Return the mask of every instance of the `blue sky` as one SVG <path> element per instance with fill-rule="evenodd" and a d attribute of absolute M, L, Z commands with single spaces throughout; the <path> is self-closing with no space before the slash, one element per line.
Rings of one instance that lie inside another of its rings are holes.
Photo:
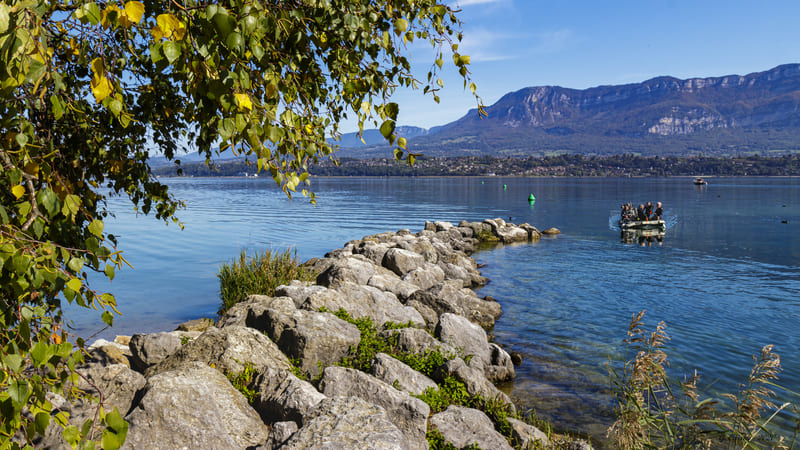
<path fill-rule="evenodd" d="M 506 93 L 530 86 L 553 85 L 581 89 L 601 85 L 633 83 L 664 75 L 686 78 L 719 76 L 763 71 L 781 64 L 800 62 L 800 1 L 728 1 L 640 0 L 636 1 L 558 0 L 458 0 L 449 4 L 462 10 L 460 16 L 464 24 L 464 39 L 459 50 L 471 56 L 471 73 L 486 106 L 491 105 Z M 419 91 L 399 91 L 395 97 L 401 108 L 399 124 L 429 128 L 458 119 L 475 106 L 475 101 L 464 88 L 454 68 L 445 72 L 445 87 L 438 105 Z M 410 51 L 419 78 L 424 77 L 432 61 L 432 51 L 416 44 Z M 354 131 L 351 127 L 345 126 L 345 131 Z"/>

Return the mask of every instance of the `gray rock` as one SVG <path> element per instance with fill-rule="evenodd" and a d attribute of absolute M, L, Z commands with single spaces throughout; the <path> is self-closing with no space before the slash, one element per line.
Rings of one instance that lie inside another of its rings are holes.
<path fill-rule="evenodd" d="M 157 448 L 197 448 L 240 449 L 258 445 L 266 441 L 268 430 L 256 412 L 247 402 L 246 398 L 234 388 L 221 373 L 200 362 L 193 362 L 149 378 L 142 397 L 137 406 L 125 417 L 130 425 L 123 448 L 130 449 Z"/>
<path fill-rule="evenodd" d="M 298 430 L 281 449 L 321 449 L 342 450 L 347 449 L 404 450 L 413 448 L 404 434 L 389 419 L 384 409 L 356 397 L 338 397 L 322 401 L 309 418 L 308 423 Z"/>
<path fill-rule="evenodd" d="M 396 335 L 398 349 L 405 352 L 421 355 L 433 351 L 438 351 L 452 358 L 457 357 L 457 350 L 453 347 L 438 340 L 425 331 L 420 329 L 412 328 L 405 328 L 401 329 L 395 329 L 382 331 L 379 335 L 384 338 L 388 339 Z"/>
<path fill-rule="evenodd" d="M 199 336 L 200 332 L 164 332 L 145 334 L 136 334 L 132 336 L 129 345 L 132 357 L 131 360 L 135 369 L 142 371 L 160 362 L 181 348 L 184 343 Z"/>
<path fill-rule="evenodd" d="M 204 332 L 210 327 L 214 325 L 214 321 L 209 318 L 199 318 L 197 319 L 191 320 L 183 323 L 178 326 L 175 331 L 189 331 Z"/>
<path fill-rule="evenodd" d="M 391 248 L 391 244 L 378 242 L 371 240 L 365 239 L 357 245 L 354 251 L 358 254 L 364 255 L 368 259 L 378 266 L 380 266 L 387 251 Z"/>
<path fill-rule="evenodd" d="M 375 265 L 365 257 L 361 255 L 354 255 L 337 259 L 323 272 L 317 278 L 317 284 L 331 288 L 335 288 L 345 282 L 350 282 L 363 285 L 367 284 L 368 280 L 376 273 L 376 269 Z"/>
<path fill-rule="evenodd" d="M 443 271 L 447 280 L 461 280 L 461 287 L 471 287 L 473 283 L 473 278 L 472 273 L 463 268 L 451 263 L 441 261 L 437 264 Z"/>
<path fill-rule="evenodd" d="M 485 328 L 489 328 L 493 326 L 496 319 L 502 315 L 502 309 L 499 303 L 487 301 L 479 298 L 473 291 L 461 287 L 461 281 L 450 280 L 440 283 L 425 291 L 415 292 L 407 301 L 416 300 L 431 308 L 439 314 L 450 313 L 460 315 Z"/>
<path fill-rule="evenodd" d="M 478 367 L 482 369 L 491 364 L 491 350 L 487 341 L 487 336 L 485 331 L 479 326 L 471 322 L 464 317 L 455 314 L 445 313 L 440 316 L 438 325 L 435 332 L 435 336 L 441 341 L 462 350 L 464 355 L 474 355 L 469 365 L 473 367 Z"/>
<path fill-rule="evenodd" d="M 360 285 L 348 282 L 344 282 L 336 288 L 345 302 L 343 306 L 352 317 L 357 318 L 369 316 L 376 325 L 382 325 L 387 322 L 404 323 L 411 322 L 418 327 L 424 327 L 426 323 L 424 319 L 416 309 L 403 305 L 394 294 L 369 286 Z"/>
<path fill-rule="evenodd" d="M 561 234 L 561 231 L 559 229 L 552 227 L 554 228 L 549 228 L 541 232 L 544 235 L 556 235 Z"/>
<path fill-rule="evenodd" d="M 582 439 L 576 439 L 569 442 L 567 446 L 567 450 L 592 450 L 593 448 L 591 444 L 587 441 Z"/>
<path fill-rule="evenodd" d="M 122 364 L 103 365 L 94 363 L 76 368 L 79 373 L 84 376 L 79 377 L 75 387 L 94 397 L 94 401 L 75 400 L 69 401 L 58 395 L 49 393 L 48 399 L 54 407 L 51 416 L 63 411 L 69 415 L 69 424 L 76 426 L 80 429 L 86 420 L 95 418 L 102 393 L 102 406 L 107 413 L 116 408 L 124 417 L 131 408 L 137 392 L 146 386 L 146 379 L 139 373 Z M 63 429 L 52 419 L 44 435 L 35 443 L 37 448 L 50 448 L 67 449 L 71 448 L 63 438 L 62 433 Z M 94 426 L 99 436 L 102 432 L 101 427 Z"/>
<path fill-rule="evenodd" d="M 261 416 L 265 423 L 279 422 L 288 420 L 302 424 L 310 411 L 321 401 L 327 397 L 318 391 L 309 383 L 298 378 L 288 371 L 268 368 L 256 377 L 253 383 L 254 389 L 257 393 L 254 403 L 254 407 Z"/>
<path fill-rule="evenodd" d="M 125 345 L 114 342 L 110 342 L 103 339 L 98 339 L 86 348 L 89 356 L 84 359 L 87 363 L 99 364 L 105 366 L 115 364 L 122 364 L 130 368 L 132 356 L 129 345 Z"/>
<path fill-rule="evenodd" d="M 319 385 L 321 391 L 328 397 L 358 397 L 372 404 L 380 406 L 385 410 L 388 417 L 409 439 L 412 448 L 423 448 L 426 444 L 426 433 L 427 419 L 430 412 L 429 406 L 421 400 L 411 396 L 374 377 L 354 369 L 333 366 L 326 368 Z"/>
<path fill-rule="evenodd" d="M 425 290 L 445 280 L 445 272 L 438 266 L 430 263 L 424 262 L 421 266 L 411 270 L 402 277 L 403 281 L 419 287 L 419 288 Z"/>
<path fill-rule="evenodd" d="M 446 441 L 452 444 L 457 448 L 462 448 L 474 444 L 483 449 L 503 450 L 512 448 L 504 437 L 494 429 L 492 421 L 481 411 L 474 409 L 451 405 L 444 411 L 432 416 L 430 420 L 432 426 L 436 427 Z"/>
<path fill-rule="evenodd" d="M 216 323 L 216 327 L 221 328 L 232 326 L 247 326 L 246 321 L 249 311 L 253 308 L 261 307 L 266 308 L 270 306 L 273 301 L 273 297 L 261 295 L 249 295 L 244 301 L 237 303 L 228 309 L 220 318 Z"/>
<path fill-rule="evenodd" d="M 501 240 L 505 244 L 528 241 L 529 235 L 527 231 L 519 227 L 513 226 L 505 226 L 499 228 L 495 231 L 497 235 Z"/>
<path fill-rule="evenodd" d="M 276 295 L 291 297 L 296 308 L 317 311 L 323 307 L 333 312 L 343 309 L 347 309 L 348 303 L 341 293 L 333 289 L 330 289 L 324 286 L 309 284 L 298 281 L 292 281 L 288 286 L 284 285 L 276 287 Z"/>
<path fill-rule="evenodd" d="M 148 369 L 145 374 L 148 378 L 159 373 L 174 369 L 189 361 L 199 361 L 207 365 L 211 365 L 224 373 L 241 373 L 245 368 L 246 363 L 252 364 L 255 370 L 259 371 L 266 367 L 281 369 L 290 369 L 289 359 L 281 352 L 277 345 L 266 336 L 254 329 L 236 326 L 230 326 L 221 329 L 211 328 L 194 340 L 184 345 L 180 349 L 157 365 Z"/>
<path fill-rule="evenodd" d="M 507 419 L 512 429 L 512 437 L 521 444 L 523 449 L 548 448 L 548 438 L 546 434 L 537 428 L 520 420 L 509 417 Z"/>
<path fill-rule="evenodd" d="M 472 395 L 478 395 L 487 400 L 497 400 L 505 404 L 507 410 L 511 413 L 515 413 L 516 409 L 511 400 L 506 394 L 501 391 L 485 377 L 482 370 L 468 366 L 459 358 L 448 361 L 436 370 L 434 377 L 437 381 L 442 382 L 448 377 L 452 377 L 464 383 L 468 393 Z"/>
<path fill-rule="evenodd" d="M 425 321 L 427 326 L 425 327 L 429 330 L 434 331 L 438 323 L 438 313 L 430 307 L 422 303 L 417 300 L 409 300 L 406 302 L 406 306 L 412 307 L 418 311 Z"/>
<path fill-rule="evenodd" d="M 495 383 L 510 381 L 515 378 L 515 370 L 512 358 L 506 351 L 496 344 L 490 342 L 489 346 L 491 353 L 491 359 L 489 365 L 486 366 L 484 371 L 487 378 L 491 381 Z"/>
<path fill-rule="evenodd" d="M 541 238 L 542 234 L 536 227 L 532 226 L 527 223 L 522 224 L 518 226 L 525 230 L 528 234 L 529 241 L 530 240 L 537 240 Z"/>
<path fill-rule="evenodd" d="M 380 290 L 393 293 L 399 300 L 403 301 L 407 299 L 415 292 L 420 289 L 419 286 L 404 281 L 394 273 L 384 268 L 380 268 L 377 274 L 370 278 L 367 284 Z M 386 272 L 381 272 L 382 269 Z"/>
<path fill-rule="evenodd" d="M 390 248 L 383 257 L 382 265 L 402 277 L 407 273 L 422 266 L 425 262 L 424 257 L 418 253 L 400 248 Z"/>
<path fill-rule="evenodd" d="M 438 385 L 431 379 L 421 373 L 416 371 L 404 363 L 384 353 L 378 353 L 372 361 L 372 374 L 378 379 L 388 384 L 413 395 L 420 395 L 430 388 L 430 389 L 438 390 Z"/>
<path fill-rule="evenodd" d="M 290 312 L 271 309 L 267 309 L 261 316 L 252 318 L 251 326 L 266 333 L 286 355 L 299 361 L 301 370 L 311 378 L 316 377 L 319 372 L 319 364 L 326 366 L 337 362 L 347 355 L 351 346 L 357 345 L 360 341 L 360 333 L 357 327 L 331 314 L 299 309 Z"/>
<path fill-rule="evenodd" d="M 266 443 L 262 448 L 270 450 L 280 448 L 283 444 L 287 442 L 298 429 L 297 423 L 290 421 L 278 422 L 273 424 Z"/>

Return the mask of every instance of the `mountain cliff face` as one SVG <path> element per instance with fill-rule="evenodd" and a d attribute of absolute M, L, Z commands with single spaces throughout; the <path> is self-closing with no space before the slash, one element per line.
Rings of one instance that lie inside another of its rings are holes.
<path fill-rule="evenodd" d="M 709 78 L 678 79 L 671 77 L 660 77 L 635 84 L 603 86 L 580 90 L 551 86 L 531 87 L 507 94 L 486 109 L 488 117 L 480 120 L 475 109 L 456 121 L 410 140 L 411 150 L 437 156 L 493 154 L 510 155 L 545 154 L 555 152 L 598 154 L 628 153 L 682 155 L 700 152 L 711 154 L 754 152 L 788 153 L 800 151 L 800 75 L 800 64 L 787 64 L 764 72 Z M 363 156 L 376 156 L 376 151 L 361 151 Z M 378 155 L 386 156 L 384 147 Z"/>

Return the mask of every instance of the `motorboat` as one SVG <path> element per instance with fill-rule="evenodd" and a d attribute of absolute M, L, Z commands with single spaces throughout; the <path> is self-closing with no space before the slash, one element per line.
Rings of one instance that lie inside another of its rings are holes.
<path fill-rule="evenodd" d="M 631 220 L 623 219 L 618 222 L 620 230 L 624 231 L 635 230 L 666 230 L 666 222 L 663 220 Z"/>
<path fill-rule="evenodd" d="M 707 183 L 708 182 L 701 177 L 696 177 L 693 182 L 693 184 L 698 185 L 706 185 Z"/>

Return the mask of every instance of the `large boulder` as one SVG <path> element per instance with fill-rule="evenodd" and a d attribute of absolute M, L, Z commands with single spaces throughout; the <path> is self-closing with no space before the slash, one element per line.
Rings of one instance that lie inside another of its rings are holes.
<path fill-rule="evenodd" d="M 444 411 L 432 416 L 430 422 L 442 435 L 446 441 L 458 448 L 462 448 L 472 445 L 476 445 L 482 449 L 504 450 L 512 448 L 501 434 L 495 430 L 491 419 L 480 410 L 451 405 Z"/>
<path fill-rule="evenodd" d="M 323 400 L 308 418 L 308 422 L 294 434 L 281 449 L 285 450 L 302 449 L 327 449 L 336 450 L 341 449 L 410 450 L 414 448 L 404 433 L 394 425 L 384 409 L 357 397 L 339 397 Z"/>
<path fill-rule="evenodd" d="M 328 397 L 358 397 L 372 404 L 380 406 L 385 410 L 388 417 L 409 439 L 412 448 L 423 448 L 426 444 L 426 433 L 427 419 L 430 412 L 429 406 L 423 401 L 395 388 L 388 384 L 374 377 L 354 369 L 333 366 L 326 368 L 319 385 L 321 391 Z"/>
<path fill-rule="evenodd" d="M 194 448 L 241 449 L 256 446 L 266 441 L 268 430 L 255 410 L 247 403 L 247 399 L 231 385 L 225 375 L 201 362 L 191 362 L 170 371 L 164 372 L 149 378 L 140 401 L 126 417 L 129 427 L 124 449 L 162 448 L 167 449 Z"/>
<path fill-rule="evenodd" d="M 132 355 L 131 361 L 137 370 L 142 371 L 160 362 L 181 348 L 182 345 L 201 334 L 198 332 L 189 332 L 175 331 L 173 332 L 163 332 L 144 334 L 134 334 L 131 338 L 129 344 L 130 351 Z"/>
<path fill-rule="evenodd" d="M 400 248 L 390 248 L 385 254 L 382 263 L 383 266 L 391 270 L 399 276 L 403 276 L 407 273 L 424 265 L 425 264 L 425 260 L 423 256 L 416 252 Z"/>
<path fill-rule="evenodd" d="M 217 328 L 222 328 L 230 326 L 246 326 L 246 322 L 250 309 L 266 308 L 270 307 L 274 300 L 274 297 L 263 295 L 250 295 L 243 301 L 235 304 L 226 311 L 216 323 Z"/>
<path fill-rule="evenodd" d="M 298 429 L 298 424 L 290 420 L 285 422 L 279 422 L 272 424 L 268 439 L 266 443 L 257 449 L 269 450 L 281 448 L 282 445 L 287 442 Z"/>
<path fill-rule="evenodd" d="M 251 328 L 236 326 L 230 326 L 221 329 L 211 328 L 194 340 L 182 346 L 174 353 L 160 363 L 148 369 L 144 374 L 148 377 L 170 370 L 174 369 L 189 361 L 199 361 L 207 365 L 211 365 L 224 373 L 240 373 L 244 371 L 246 365 L 250 363 L 257 372 L 265 367 L 287 369 L 291 367 L 289 360 L 280 350 L 276 344 L 263 334 Z"/>
<path fill-rule="evenodd" d="M 357 345 L 360 341 L 360 332 L 356 326 L 341 319 L 332 314 L 299 309 L 290 311 L 286 310 L 267 309 L 260 316 L 248 318 L 248 323 L 253 327 L 266 333 L 287 356 L 298 360 L 301 370 L 310 377 L 316 377 L 320 370 L 319 365 L 326 366 L 337 362 L 347 355 L 351 347 Z"/>
<path fill-rule="evenodd" d="M 410 297 L 415 292 L 420 289 L 419 286 L 415 285 L 403 280 L 395 274 L 387 269 L 383 268 L 379 268 L 378 272 L 372 277 L 370 279 L 367 284 L 380 290 L 393 293 L 399 300 L 404 301 Z"/>
<path fill-rule="evenodd" d="M 440 352 L 449 358 L 456 358 L 458 351 L 453 347 L 436 339 L 424 330 L 413 328 L 403 328 L 401 329 L 392 329 L 383 331 L 378 335 L 385 339 L 396 339 L 398 349 L 405 352 L 419 355 L 423 355 L 429 352 L 436 351 Z"/>
<path fill-rule="evenodd" d="M 502 315 L 502 309 L 499 303 L 478 298 L 476 294 L 469 289 L 462 288 L 461 282 L 454 280 L 449 280 L 438 284 L 425 291 L 418 291 L 410 296 L 407 302 L 416 301 L 429 307 L 439 314 L 450 313 L 463 316 L 485 328 L 489 328 L 493 326 L 496 319 Z"/>
<path fill-rule="evenodd" d="M 435 335 L 439 340 L 463 351 L 464 356 L 472 355 L 473 357 L 470 362 L 470 366 L 477 367 L 482 369 L 491 364 L 491 350 L 487 340 L 486 332 L 479 326 L 471 322 L 464 317 L 456 314 L 445 313 L 440 316 L 438 325 L 435 331 Z"/>
<path fill-rule="evenodd" d="M 414 395 L 421 395 L 428 389 L 438 390 L 438 386 L 433 380 L 428 377 L 389 355 L 382 353 L 378 353 L 373 359 L 371 363 L 372 369 L 372 374 L 378 379 L 405 392 Z"/>
<path fill-rule="evenodd" d="M 97 363 L 91 363 L 75 369 L 81 375 L 77 380 L 75 387 L 94 397 L 94 401 L 83 400 L 69 401 L 55 394 L 48 394 L 48 398 L 53 406 L 52 415 L 62 412 L 67 412 L 69 419 L 69 423 L 79 428 L 89 419 L 94 419 L 101 400 L 103 407 L 108 413 L 115 408 L 124 416 L 131 408 L 137 394 L 146 384 L 145 377 L 123 364 L 104 365 Z M 71 448 L 63 438 L 62 433 L 63 429 L 52 419 L 43 437 L 35 443 L 37 447 L 67 449 Z M 102 433 L 102 430 L 95 426 L 97 433 Z"/>
<path fill-rule="evenodd" d="M 417 310 L 412 307 L 403 305 L 392 292 L 382 291 L 374 287 L 345 282 L 339 285 L 336 289 L 346 301 L 343 308 L 354 318 L 369 316 L 376 325 L 382 325 L 387 322 L 402 323 L 410 322 L 419 327 L 424 327 L 426 322 Z"/>
<path fill-rule="evenodd" d="M 512 436 L 521 446 L 524 449 L 548 448 L 549 441 L 547 435 L 537 428 L 520 420 L 508 416 L 507 420 L 511 427 Z"/>
<path fill-rule="evenodd" d="M 468 366 L 463 360 L 457 358 L 448 361 L 437 369 L 433 376 L 439 383 L 444 382 L 448 377 L 452 377 L 464 384 L 468 393 L 472 395 L 477 395 L 488 400 L 497 400 L 505 404 L 508 412 L 515 413 L 516 409 L 508 395 L 501 391 L 485 377 L 482 370 Z"/>
<path fill-rule="evenodd" d="M 272 423 L 286 421 L 293 421 L 301 424 L 305 422 L 305 418 L 314 407 L 326 397 L 307 382 L 298 378 L 288 371 L 268 368 L 257 375 L 252 385 L 256 393 L 254 407 L 266 423 Z"/>
<path fill-rule="evenodd" d="M 515 370 L 512 358 L 507 352 L 495 343 L 490 343 L 489 346 L 491 353 L 490 362 L 484 369 L 485 374 L 488 379 L 496 383 L 510 381 L 515 378 Z"/>
<path fill-rule="evenodd" d="M 406 273 L 402 278 L 402 280 L 413 285 L 417 286 L 421 289 L 425 290 L 445 280 L 445 272 L 438 266 L 434 264 L 425 262 L 424 264 Z"/>
<path fill-rule="evenodd" d="M 371 276 L 375 275 L 376 269 L 375 264 L 362 255 L 354 255 L 335 259 L 329 267 L 317 277 L 317 284 L 331 288 L 335 288 L 344 282 L 352 282 L 358 284 L 366 284 Z"/>

